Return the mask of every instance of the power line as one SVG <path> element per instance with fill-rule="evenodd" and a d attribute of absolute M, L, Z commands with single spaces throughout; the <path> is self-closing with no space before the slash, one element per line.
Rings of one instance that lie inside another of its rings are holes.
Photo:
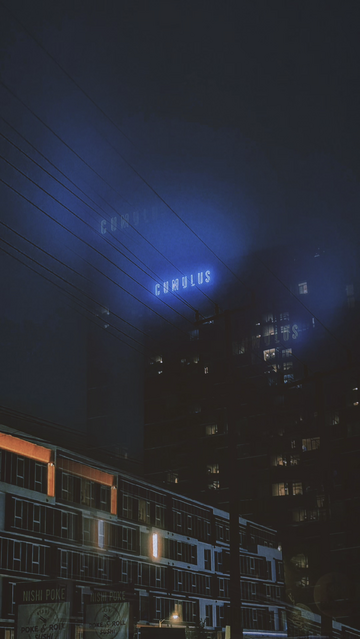
<path fill-rule="evenodd" d="M 27 238 L 6 224 L 0 221 L 1 225 L 22 239 L 30 244 L 35 248 L 57 262 L 64 267 L 67 268 L 77 275 L 82 276 L 80 273 L 57 258 L 49 253 Z M 68 284 L 74 288 L 85 297 L 98 306 L 103 308 L 103 304 L 94 299 L 81 289 L 75 285 L 59 275 L 55 273 L 50 269 L 41 264 L 41 267 L 49 271 L 57 277 Z M 123 318 L 112 311 L 112 315 L 113 315 L 132 328 L 143 334 L 146 337 L 151 337 L 145 332 L 135 326 Z M 16 250 L 19 250 L 12 245 L 5 242 L 10 246 Z M 27 258 L 32 259 L 28 255 L 24 254 Z M 91 281 L 86 278 L 89 282 Z M 38 262 L 35 263 L 39 264 Z"/>
<path fill-rule="evenodd" d="M 104 255 L 93 246 L 84 240 L 58 221 L 45 211 L 1 178 L 0 181 L 3 183 L 25 200 L 40 211 L 47 217 L 53 221 L 70 234 L 90 248 L 124 274 L 149 293 L 148 289 L 134 278 L 128 274 L 116 264 L 106 256 Z M 152 312 L 182 332 L 184 331 L 168 320 L 137 297 L 119 284 L 116 285 L 122 290 L 142 304 Z M 0 156 L 1 158 L 16 170 L 48 195 L 68 211 L 73 214 L 72 211 L 53 196 L 46 191 L 19 169 L 2 156 Z M 188 321 L 187 319 L 165 302 L 161 300 L 163 304 L 181 316 Z M 156 296 L 151 293 L 154 298 Z"/>
<path fill-rule="evenodd" d="M 81 198 L 77 194 L 64 184 L 37 162 L 22 149 L 6 136 L 0 132 L 0 135 L 9 143 L 43 171 L 85 205 L 99 216 L 100 214 L 91 206 Z M 134 253 L 114 236 L 110 233 L 109 233 L 119 244 L 142 264 L 159 279 L 154 280 L 161 284 L 161 278 L 151 269 Z M 146 272 L 123 253 L 112 243 L 103 236 L 102 237 L 105 242 L 133 264 L 149 277 L 153 277 L 147 272 Z M 174 294 L 174 292 L 169 290 L 169 292 L 177 299 L 178 299 L 189 308 L 195 312 L 195 308 L 185 300 L 179 296 Z M 19 135 L 37 151 L 45 160 L 50 161 L 32 145 L 13 127 L 9 125 Z M 73 212 L 74 215 L 93 230 L 97 235 L 101 234 Z M 5 119 L 0 116 L 6 124 L 10 124 Z M 67 180 L 67 175 L 63 174 Z M 77 189 L 77 184 L 73 183 Z M 96 219 L 91 214 L 92 219 Z M 58 170 L 54 164 L 53 167 Z"/>
<path fill-rule="evenodd" d="M 71 286 L 96 303 L 101 307 L 102 305 L 97 302 L 88 296 L 80 289 L 61 276 L 42 264 L 2 238 L 0 238 L 0 242 L 5 244 L 22 255 L 42 268 L 68 285 Z M 113 328 L 122 334 L 135 342 L 141 346 L 143 346 L 143 344 L 120 329 L 114 326 L 107 322 Z M 93 315 L 97 317 L 96 313 L 81 305 L 77 297 L 68 291 L 66 291 L 66 294 L 74 298 L 77 304 L 86 310 Z M 64 291 L 60 286 L 50 280 L 47 280 L 52 282 L 52 284 L 61 290 Z M 112 313 L 122 321 L 126 321 L 114 313 Z M 137 330 L 135 326 L 131 325 L 131 326 Z M 130 323 L 126 322 L 126 323 L 130 325 Z"/>
<path fill-rule="evenodd" d="M 238 276 L 216 253 L 190 226 L 165 200 L 154 188 L 116 148 L 115 146 L 104 137 L 105 140 L 108 144 L 126 164 L 157 197 L 184 225 L 212 254 L 249 292 L 250 289 Z"/>
<path fill-rule="evenodd" d="M 96 175 L 103 179 L 88 163 L 83 160 L 79 154 L 78 154 L 59 136 L 17 96 L 5 85 L 4 85 L 12 94 L 17 99 L 23 104 L 23 106 L 47 128 L 68 148 L 75 153 L 78 158 L 85 163 L 87 167 L 94 171 Z M 76 184 L 43 154 L 23 136 L 19 133 L 17 129 L 10 124 L 3 118 L 4 121 L 48 162 L 87 197 L 97 206 L 101 207 L 95 202 Z M 22 153 L 46 172 L 55 180 L 59 182 L 59 183 L 98 215 L 99 215 L 98 211 L 85 202 L 80 198 L 61 182 L 50 173 L 49 173 L 32 158 L 5 136 L 0 134 L 9 142 Z M 137 234 L 152 248 L 175 269 L 180 271 L 184 275 L 180 269 L 160 251 L 157 247 L 138 231 L 134 226 L 127 222 L 128 226 L 133 229 L 136 234 Z M 181 301 L 195 312 L 196 309 L 189 304 L 186 300 L 177 295 L 173 291 L 169 291 L 175 297 Z M 203 290 L 196 286 L 197 289 L 214 304 L 215 303 Z M 119 212 L 110 203 L 104 200 L 109 207 L 119 216 Z M 121 242 L 115 236 L 110 233 L 113 238 L 121 244 Z M 115 248 L 113 244 L 105 240 L 111 246 Z M 131 253 L 132 253 L 127 247 L 125 248 Z M 136 259 L 141 261 L 136 255 Z M 126 199 L 127 204 L 131 205 Z M 0 83 L 2 83 L 0 79 Z M 110 184 L 110 188 L 112 188 Z"/>

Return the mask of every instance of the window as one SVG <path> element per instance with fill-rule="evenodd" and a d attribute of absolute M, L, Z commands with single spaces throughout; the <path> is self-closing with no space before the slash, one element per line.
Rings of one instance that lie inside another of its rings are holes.
<path fill-rule="evenodd" d="M 263 335 L 265 344 L 268 344 L 269 346 L 271 337 L 275 335 L 275 326 L 271 324 L 263 327 Z"/>
<path fill-rule="evenodd" d="M 302 439 L 302 452 L 305 452 L 318 449 L 320 446 L 320 437 L 314 437 L 316 438 L 312 438 Z"/>
<path fill-rule="evenodd" d="M 166 526 L 165 525 L 165 513 L 164 508 L 157 504 L 155 506 L 155 526 L 162 527 Z"/>
<path fill-rule="evenodd" d="M 205 570 L 211 570 L 211 549 L 204 549 L 204 566 Z"/>
<path fill-rule="evenodd" d="M 144 523 L 150 523 L 150 502 L 147 501 L 143 499 L 139 499 L 138 506 L 138 520 Z"/>
<path fill-rule="evenodd" d="M 43 472 L 45 469 L 43 465 L 38 463 L 35 463 L 35 468 L 34 487 L 36 491 L 42 492 L 43 482 Z"/>
<path fill-rule="evenodd" d="M 95 507 L 94 488 L 94 483 L 89 480 L 81 478 L 81 503 L 84 505 L 91 507 Z"/>
<path fill-rule="evenodd" d="M 294 482 L 292 485 L 292 494 L 295 495 L 301 495 L 303 494 L 303 490 L 302 483 L 300 482 Z"/>
<path fill-rule="evenodd" d="M 308 561 L 308 557 L 301 553 L 297 555 L 296 555 L 291 558 L 291 563 L 296 567 L 301 569 L 308 568 L 309 566 Z"/>
<path fill-rule="evenodd" d="M 24 458 L 20 457 L 17 457 L 16 462 L 16 485 L 19 486 L 24 486 L 24 478 L 25 469 Z"/>
<path fill-rule="evenodd" d="M 122 559 L 121 562 L 121 581 L 124 583 L 128 583 L 128 579 L 129 563 L 127 560 Z"/>
<path fill-rule="evenodd" d="M 167 483 L 171 483 L 176 484 L 178 483 L 179 478 L 177 473 L 167 473 Z"/>
<path fill-rule="evenodd" d="M 301 294 L 306 294 L 308 293 L 308 289 L 307 282 L 303 282 L 298 284 L 298 293 Z"/>
<path fill-rule="evenodd" d="M 286 349 L 282 349 L 282 357 L 283 359 L 288 358 L 292 356 L 292 348 L 288 348 Z"/>
<path fill-rule="evenodd" d="M 214 435 L 218 433 L 218 428 L 217 424 L 213 424 L 211 425 L 207 425 L 206 428 L 206 435 Z"/>
<path fill-rule="evenodd" d="M 91 524 L 92 520 L 89 518 L 84 517 L 83 520 L 83 540 L 84 544 L 89 544 L 91 541 Z"/>
<path fill-rule="evenodd" d="M 210 367 L 206 366 L 204 368 L 204 374 L 208 374 L 209 372 L 209 368 Z"/>
<path fill-rule="evenodd" d="M 105 544 L 105 524 L 103 520 L 98 520 L 98 545 L 100 549 L 103 549 Z"/>
<path fill-rule="evenodd" d="M 217 604 L 216 609 L 216 626 L 221 628 L 225 626 L 224 615 L 224 606 L 218 606 Z"/>
<path fill-rule="evenodd" d="M 14 515 L 14 526 L 17 528 L 22 528 L 23 512 L 23 502 L 19 500 L 15 500 Z"/>
<path fill-rule="evenodd" d="M 289 495 L 289 490 L 288 483 L 283 482 L 281 483 L 272 484 L 272 496 L 285 496 Z"/>
<path fill-rule="evenodd" d="M 275 359 L 276 352 L 275 348 L 271 348 L 273 349 L 268 349 L 263 351 L 263 353 L 264 361 L 268 361 L 272 359 Z"/>
<path fill-rule="evenodd" d="M 289 321 L 289 312 L 283 312 L 285 313 L 280 313 L 280 321 Z"/>
<path fill-rule="evenodd" d="M 206 605 L 205 608 L 205 626 L 210 627 L 212 627 L 213 623 L 213 618 L 212 620 L 213 613 L 213 609 L 212 605 Z"/>
<path fill-rule="evenodd" d="M 289 370 L 291 370 L 293 367 L 293 362 L 291 361 L 287 362 L 284 362 L 283 365 L 283 369 L 284 371 Z"/>
<path fill-rule="evenodd" d="M 300 456 L 298 455 L 290 455 L 290 466 L 294 466 L 299 464 L 300 462 Z"/>
<path fill-rule="evenodd" d="M 213 464 L 207 465 L 207 473 L 210 474 L 218 474 L 219 472 L 219 465 L 220 464 L 217 463 Z"/>
<path fill-rule="evenodd" d="M 212 490 L 216 490 L 220 488 L 220 484 L 219 480 L 214 480 L 214 481 L 209 484 L 208 483 L 208 488 Z"/>
<path fill-rule="evenodd" d="M 287 464 L 287 460 L 282 455 L 272 456 L 272 466 L 286 466 Z"/>
<path fill-rule="evenodd" d="M 110 509 L 110 490 L 108 486 L 106 486 L 100 485 L 100 509 L 102 510 L 109 511 Z"/>

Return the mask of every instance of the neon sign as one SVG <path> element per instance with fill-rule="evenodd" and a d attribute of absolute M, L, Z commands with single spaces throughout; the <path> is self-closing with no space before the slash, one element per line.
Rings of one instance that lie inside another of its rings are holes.
<path fill-rule="evenodd" d="M 210 270 L 196 272 L 188 276 L 187 275 L 169 280 L 163 282 L 162 284 L 156 283 L 154 291 L 156 296 L 158 296 L 172 292 L 178 292 L 181 290 L 190 289 L 193 287 L 200 286 L 204 284 L 209 284 L 211 280 L 211 274 Z"/>

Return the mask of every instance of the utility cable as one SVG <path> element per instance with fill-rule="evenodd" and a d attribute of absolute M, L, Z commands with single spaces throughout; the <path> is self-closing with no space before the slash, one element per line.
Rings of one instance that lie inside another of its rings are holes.
<path fill-rule="evenodd" d="M 88 94 L 81 87 L 56 59 L 42 44 L 25 26 L 19 19 L 7 6 L 0 2 L 0 3 L 9 13 L 12 17 L 23 29 L 50 58 L 86 97 L 119 132 L 135 146 L 134 143 Z M 160 195 L 125 158 L 114 145 L 104 138 L 110 146 L 133 171 L 165 205 L 188 229 L 232 274 L 247 290 L 251 290 L 247 286 L 208 245 L 181 217 Z M 347 351 L 348 350 L 326 326 L 319 318 L 315 316 L 307 306 L 297 298 L 281 279 L 268 267 L 259 259 L 260 263 L 264 266 L 307 311 L 313 315 L 327 333 L 343 348 Z M 7 85 L 1 82 L 9 92 L 13 94 Z M 76 152 L 71 149 L 81 160 L 85 162 Z M 122 198 L 121 194 L 117 194 Z M 102 179 L 100 175 L 96 174 Z"/>
<path fill-rule="evenodd" d="M 22 198 L 44 214 L 46 216 L 88 247 L 94 251 L 120 271 L 149 293 L 148 289 L 134 278 L 128 274 L 109 258 L 104 255 L 93 246 L 78 236 L 64 225 L 62 224 L 17 190 L 0 177 L 0 181 Z M 184 331 L 168 320 L 144 302 L 140 300 L 133 294 L 119 284 L 117 284 L 118 287 L 132 297 L 142 304 L 152 312 L 182 332 Z M 73 212 L 53 196 L 46 191 L 24 173 L 2 156 L 0 156 L 2 159 L 39 188 L 49 195 L 53 199 L 72 214 Z M 161 300 L 163 304 L 172 310 L 176 310 L 162 300 Z M 174 312 L 190 322 L 187 318 L 177 311 Z M 152 293 L 150 294 L 154 297 L 156 296 Z"/>
<path fill-rule="evenodd" d="M 30 256 L 2 238 L 0 238 L 0 241 L 17 252 L 45 270 L 46 271 L 59 279 L 66 284 L 73 287 L 80 292 L 89 299 L 101 307 L 102 305 L 94 300 L 88 296 L 80 289 L 61 276 L 39 262 Z M 143 347 L 144 345 L 136 339 L 132 337 L 120 329 L 112 325 L 107 320 L 107 324 L 125 336 L 138 344 Z M 75 299 L 76 303 L 93 315 L 97 316 L 96 312 L 90 310 L 83 306 L 81 304 L 78 298 L 73 294 L 68 291 L 67 292 L 68 295 Z M 63 291 L 65 290 L 54 282 L 51 283 L 55 286 Z M 122 321 L 126 321 L 120 317 L 113 313 L 114 316 L 118 317 Z M 130 324 L 129 322 L 125 322 L 126 324 Z M 132 324 L 132 328 L 136 328 Z M 140 331 L 140 329 L 135 329 Z"/>
<path fill-rule="evenodd" d="M 100 214 L 91 206 L 81 198 L 77 194 L 64 184 L 37 162 L 22 149 L 0 131 L 0 135 L 9 143 L 44 172 L 69 192 L 81 202 L 99 216 Z M 121 255 L 127 259 L 149 277 L 153 279 L 152 275 L 141 268 L 116 247 L 116 246 L 87 223 L 80 217 L 73 212 L 74 215 L 93 230 L 96 234 L 102 237 L 106 243 L 117 251 Z M 160 284 L 162 283 L 160 277 L 144 262 L 115 236 L 109 233 L 118 243 L 157 278 L 156 282 Z M 0 116 L 1 119 L 7 124 L 21 137 L 31 146 L 47 161 L 51 164 L 53 164 L 41 153 L 23 136 L 3 118 Z M 186 305 L 190 309 L 196 313 L 196 309 L 192 305 L 169 289 L 169 293 Z M 91 218 L 95 220 L 94 216 L 90 214 Z M 63 174 L 66 179 L 70 179 L 64 174 Z M 55 169 L 60 170 L 54 165 L 53 165 Z M 77 189 L 77 184 L 73 183 Z"/>
<path fill-rule="evenodd" d="M 38 250 L 42 252 L 49 257 L 57 262 L 64 267 L 67 268 L 77 275 L 82 276 L 80 273 L 57 258 L 46 251 L 11 227 L 4 223 L 0 221 L 1 225 L 25 241 Z M 85 297 L 99 307 L 104 307 L 104 305 L 90 296 L 84 291 L 69 281 L 54 272 L 51 269 L 50 272 L 63 281 L 74 288 Z M 144 336 L 156 340 L 143 331 L 112 311 L 112 315 L 126 324 L 133 329 L 134 329 L 143 334 Z M 8 245 L 18 250 L 17 248 L 10 244 Z M 41 265 L 44 269 L 48 270 L 45 266 Z M 29 259 L 33 259 L 31 258 L 25 254 Z M 91 281 L 86 278 L 89 283 Z"/>
<path fill-rule="evenodd" d="M 78 158 L 82 162 L 113 191 L 120 197 L 130 206 L 132 205 L 115 189 L 87 162 L 48 125 L 13 91 L 0 79 L 0 84 L 5 87 L 10 94 L 14 97 L 44 126 Z M 149 244 L 153 248 L 177 270 L 180 270 L 154 246 L 150 241 L 146 240 Z M 197 289 L 214 304 L 216 303 L 201 289 L 196 286 Z M 138 230 L 133 227 L 130 223 L 128 223 L 134 231 L 143 237 Z M 108 203 L 108 204 L 118 215 L 118 212 Z M 240 279 L 236 276 L 238 280 L 242 283 Z M 214 254 L 217 257 L 215 253 L 210 249 Z M 169 206 L 170 210 L 172 210 Z M 229 267 L 227 267 L 230 271 Z"/>

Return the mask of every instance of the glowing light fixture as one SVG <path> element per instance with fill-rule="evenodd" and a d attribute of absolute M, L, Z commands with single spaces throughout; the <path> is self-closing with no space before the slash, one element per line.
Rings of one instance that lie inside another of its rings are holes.
<path fill-rule="evenodd" d="M 157 533 L 153 533 L 152 536 L 152 554 L 154 558 L 158 558 L 159 554 L 158 539 L 158 535 Z"/>

